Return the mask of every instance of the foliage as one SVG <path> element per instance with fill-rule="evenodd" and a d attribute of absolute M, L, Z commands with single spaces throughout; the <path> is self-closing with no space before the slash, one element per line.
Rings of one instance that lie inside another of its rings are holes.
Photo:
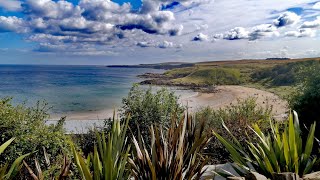
<path fill-rule="evenodd" d="M 65 134 L 62 126 L 64 121 L 64 118 L 56 125 L 47 125 L 45 120 L 49 118 L 48 113 L 48 108 L 45 104 L 39 103 L 34 107 L 28 107 L 24 104 L 20 104 L 15 106 L 11 104 L 11 98 L 5 98 L 0 100 L 0 130 L 2 134 L 0 140 L 0 144 L 6 141 L 8 137 L 16 137 L 15 143 L 9 146 L 3 157 L 0 158 L 1 163 L 14 161 L 15 159 L 24 154 L 32 152 L 32 154 L 25 160 L 32 166 L 36 165 L 30 160 L 34 157 L 38 157 L 40 160 L 40 166 L 45 166 L 44 155 L 42 149 L 43 147 L 47 149 L 48 153 L 54 159 L 53 162 L 59 162 L 62 153 L 69 154 L 70 150 L 67 142 L 68 138 Z"/>
<path fill-rule="evenodd" d="M 130 147 L 127 143 L 128 138 L 126 135 L 127 130 L 129 121 L 128 117 L 125 123 L 121 124 L 119 120 L 113 119 L 112 123 L 113 122 L 111 130 L 108 135 L 107 140 L 103 132 L 101 135 L 97 132 L 96 136 L 97 138 L 97 145 L 94 146 L 94 152 L 90 154 L 85 160 L 78 151 L 73 147 L 73 152 L 76 164 L 81 175 L 84 180 L 100 180 L 98 179 L 112 180 L 129 179 L 129 172 L 127 169 L 127 164 L 128 158 L 130 151 Z"/>
<path fill-rule="evenodd" d="M 245 133 L 253 134 L 249 131 L 248 133 L 248 125 L 255 123 L 259 123 L 264 130 L 267 125 L 267 121 L 264 120 L 267 119 L 271 116 L 272 106 L 268 106 L 268 105 L 264 108 L 257 106 L 256 98 L 249 98 L 244 100 L 238 100 L 237 103 L 218 110 L 209 107 L 199 110 L 196 114 L 197 118 L 206 120 L 206 129 L 209 133 L 212 129 L 213 130 L 229 140 L 232 141 L 232 137 L 225 130 L 221 121 L 222 119 L 227 126 L 228 126 L 230 131 L 236 136 L 238 141 L 242 144 L 245 144 L 248 139 Z M 211 157 L 211 162 L 215 164 L 220 163 L 225 163 L 229 160 L 228 153 L 222 145 L 216 138 L 212 138 L 205 152 Z"/>
<path fill-rule="evenodd" d="M 277 65 L 273 67 L 267 68 L 262 69 L 253 73 L 251 76 L 254 81 L 262 81 L 266 84 L 267 83 L 272 86 L 284 86 L 293 85 L 299 82 L 299 77 L 296 72 L 303 67 L 311 67 L 315 65 L 315 64 L 319 64 L 319 61 L 301 61 L 299 62 L 294 62 L 285 64 Z"/>
<path fill-rule="evenodd" d="M 133 136 L 133 142 L 135 147 L 133 155 L 129 160 L 131 167 L 133 177 L 138 180 L 154 180 L 158 179 L 169 180 L 192 179 L 199 179 L 203 172 L 203 167 L 207 160 L 200 154 L 206 145 L 210 138 L 204 131 L 204 121 L 198 123 L 195 118 L 187 115 L 186 118 L 182 117 L 180 121 L 175 118 L 172 118 L 171 127 L 165 131 L 161 125 L 153 126 L 153 124 L 150 128 L 151 143 L 149 149 L 147 144 L 141 135 L 138 136 L 138 140 Z"/>
<path fill-rule="evenodd" d="M 150 86 L 148 89 L 141 89 L 138 85 L 134 85 L 131 89 L 127 97 L 122 99 L 123 106 L 121 110 L 121 118 L 125 120 L 129 114 L 131 118 L 129 125 L 134 135 L 137 135 L 138 133 L 136 126 L 138 124 L 142 135 L 147 138 L 148 136 L 148 127 L 155 123 L 168 127 L 170 122 L 171 116 L 179 117 L 183 113 L 183 108 L 178 102 L 178 97 L 172 92 L 165 88 L 161 88 L 161 89 L 153 93 L 153 92 Z"/>
<path fill-rule="evenodd" d="M 19 157 L 14 161 L 10 167 L 8 163 L 6 163 L 0 167 L 0 179 L 2 180 L 13 179 L 17 174 L 20 171 L 21 167 L 20 165 L 22 161 L 25 157 L 29 156 L 31 154 L 26 154 Z M 0 156 L 7 148 L 15 139 L 16 138 L 11 138 L 0 146 Z"/>
<path fill-rule="evenodd" d="M 70 167 L 71 163 L 72 162 L 68 161 L 67 156 L 64 156 L 63 161 L 60 172 L 58 175 L 54 174 L 51 173 L 53 172 L 48 172 L 51 168 L 50 169 L 51 163 L 48 155 L 44 147 L 43 150 L 43 151 L 45 159 L 46 167 L 49 169 L 44 171 L 43 170 L 40 165 L 39 161 L 36 157 L 34 160 L 35 165 L 36 169 L 36 173 L 35 174 L 31 167 L 30 167 L 26 161 L 23 161 L 23 163 L 33 180 L 42 180 L 49 179 L 56 180 L 54 179 L 61 180 L 66 180 L 70 172 Z"/>
<path fill-rule="evenodd" d="M 320 122 L 320 115 L 319 111 L 320 103 L 320 62 L 314 62 L 313 66 L 301 67 L 296 73 L 299 78 L 300 83 L 298 87 L 296 92 L 292 94 L 290 101 L 290 108 L 295 109 L 302 118 L 301 120 L 303 124 L 306 124 L 306 126 L 310 126 L 314 121 Z M 316 137 L 320 139 L 320 131 L 316 131 Z"/>
<path fill-rule="evenodd" d="M 313 148 L 315 127 L 317 126 L 315 122 L 310 128 L 307 140 L 302 138 L 298 117 L 294 111 L 294 115 L 291 113 L 288 121 L 285 122 L 283 132 L 280 128 L 279 123 L 270 121 L 271 133 L 266 134 L 261 131 L 260 127 L 256 124 L 253 125 L 251 129 L 259 140 L 255 144 L 250 139 L 246 145 L 248 150 L 244 150 L 243 146 L 224 124 L 224 126 L 227 132 L 232 136 L 234 143 L 221 136 L 217 132 L 213 131 L 213 133 L 226 148 L 229 152 L 232 159 L 240 168 L 234 167 L 239 172 L 247 173 L 250 171 L 255 171 L 268 177 L 271 178 L 273 173 L 289 172 L 293 172 L 301 176 L 312 172 L 314 166 L 317 160 L 318 159 L 311 154 Z"/>

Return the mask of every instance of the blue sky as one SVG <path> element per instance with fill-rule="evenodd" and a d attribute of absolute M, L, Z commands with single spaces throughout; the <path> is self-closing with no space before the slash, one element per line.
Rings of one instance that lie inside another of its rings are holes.
<path fill-rule="evenodd" d="M 295 58 L 320 56 L 320 1 L 310 0 L 255 0 L 175 0 L 130 0 L 67 0 L 0 0 L 0 64 L 126 64 L 151 63 L 169 61 L 183 61 L 187 62 L 196 61 L 241 59 L 277 57 L 286 57 Z"/>

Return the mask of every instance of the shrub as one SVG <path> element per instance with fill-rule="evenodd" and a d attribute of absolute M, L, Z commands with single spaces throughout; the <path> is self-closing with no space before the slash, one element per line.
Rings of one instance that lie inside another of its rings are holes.
<path fill-rule="evenodd" d="M 308 127 L 315 121 L 320 122 L 320 114 L 319 110 L 320 104 L 320 62 L 315 62 L 313 66 L 303 67 L 298 71 L 297 70 L 297 74 L 300 83 L 298 87 L 296 92 L 292 96 L 289 102 L 291 108 L 296 110 L 298 114 L 302 117 L 300 121 Z M 316 137 L 320 139 L 320 131 L 316 131 Z"/>
<path fill-rule="evenodd" d="M 55 179 L 60 180 L 65 180 L 68 178 L 70 171 L 71 162 L 69 160 L 68 162 L 67 156 L 64 156 L 60 171 L 59 173 L 55 174 L 55 172 L 51 172 L 52 170 L 51 166 L 51 162 L 49 158 L 49 153 L 48 155 L 44 147 L 43 150 L 43 152 L 45 157 L 45 161 L 47 169 L 45 169 L 41 168 L 39 161 L 36 157 L 34 160 L 35 166 L 36 167 L 34 171 L 30 166 L 29 166 L 27 162 L 23 161 L 23 163 L 25 167 L 29 173 L 31 178 L 35 180 Z"/>
<path fill-rule="evenodd" d="M 264 108 L 257 106 L 255 98 L 249 98 L 241 101 L 240 100 L 235 104 L 233 104 L 222 109 L 216 110 L 209 107 L 203 109 L 197 112 L 196 115 L 199 119 L 204 119 L 206 122 L 206 130 L 209 131 L 213 130 L 223 136 L 232 141 L 231 137 L 225 130 L 220 120 L 223 120 L 230 130 L 238 139 L 241 144 L 245 144 L 248 139 L 246 135 L 248 131 L 248 125 L 254 123 L 258 123 L 265 129 L 268 122 L 264 120 L 271 116 L 272 106 L 268 106 Z M 212 138 L 207 148 L 206 153 L 211 156 L 211 163 L 217 164 L 218 163 L 225 163 L 230 160 L 228 154 L 228 153 L 222 145 L 216 138 Z M 250 135 L 251 134 L 249 130 Z"/>
<path fill-rule="evenodd" d="M 67 142 L 69 138 L 64 134 L 63 125 L 63 119 L 56 125 L 46 125 L 46 121 L 49 117 L 47 113 L 48 107 L 44 104 L 39 103 L 34 107 L 28 107 L 24 104 L 17 105 L 15 106 L 11 104 L 11 98 L 5 98 L 0 101 L 0 130 L 2 134 L 0 140 L 0 144 L 6 141 L 8 137 L 16 137 L 16 141 L 8 148 L 3 157 L 0 158 L 0 162 L 11 162 L 21 155 L 28 153 L 33 153 L 25 160 L 32 166 L 34 166 L 33 158 L 36 157 L 40 159 L 40 165 L 45 166 L 44 158 L 45 159 L 42 149 L 45 148 L 50 156 L 53 160 L 53 162 L 60 162 L 59 158 L 63 159 L 62 153 L 69 154 L 70 150 Z"/>
<path fill-rule="evenodd" d="M 121 124 L 119 120 L 113 120 L 111 131 L 108 133 L 107 140 L 103 132 L 101 135 L 97 132 L 96 133 L 97 144 L 94 145 L 94 151 L 88 155 L 87 159 L 85 159 L 73 148 L 73 154 L 75 158 L 75 162 L 81 175 L 82 179 L 86 180 L 90 180 L 94 179 L 97 180 L 101 179 L 112 180 L 116 180 L 129 179 L 130 172 L 127 168 L 127 164 L 128 158 L 130 151 L 130 145 L 128 145 L 128 138 L 126 135 L 127 130 L 129 121 L 129 117 L 125 122 Z"/>
<path fill-rule="evenodd" d="M 127 96 L 122 101 L 123 105 L 121 109 L 121 118 L 125 120 L 128 115 L 130 115 L 131 119 L 129 123 L 129 126 L 133 132 L 134 135 L 138 136 L 138 131 L 136 125 L 138 124 L 142 135 L 147 138 L 148 136 L 148 129 L 151 125 L 155 123 L 160 124 L 165 127 L 168 127 L 170 123 L 170 120 L 174 115 L 176 119 L 181 115 L 183 111 L 183 107 L 178 103 L 178 97 L 172 92 L 167 89 L 163 88 L 153 93 L 151 87 L 145 90 L 141 88 L 137 85 L 134 85 L 131 89 Z"/>
<path fill-rule="evenodd" d="M 0 178 L 1 180 L 5 180 L 14 179 L 14 178 L 20 170 L 21 168 L 20 163 L 21 165 L 22 160 L 26 157 L 30 155 L 30 153 L 23 155 L 19 157 L 14 161 L 10 167 L 9 168 L 9 163 L 1 164 L 0 167 Z M 0 156 L 7 148 L 15 139 L 16 138 L 11 138 L 0 146 Z"/>
<path fill-rule="evenodd" d="M 203 167 L 206 163 L 206 159 L 200 154 L 208 142 L 210 138 L 207 133 L 204 132 L 204 121 L 200 122 L 190 116 L 187 115 L 185 119 L 183 116 L 180 120 L 173 118 L 170 128 L 166 131 L 161 125 L 151 126 L 150 129 L 150 135 L 151 139 L 150 148 L 147 148 L 149 144 L 145 142 L 142 136 L 137 136 L 138 140 L 133 136 L 133 143 L 135 147 L 133 150 L 133 154 L 129 161 L 133 177 L 137 180 L 175 179 L 199 179 L 203 173 Z"/>
<path fill-rule="evenodd" d="M 251 129 L 259 141 L 253 142 L 250 137 L 245 147 L 238 141 L 236 136 L 230 132 L 226 125 L 224 126 L 226 130 L 232 137 L 234 142 L 232 142 L 223 137 L 217 132 L 213 131 L 213 133 L 226 148 L 229 152 L 233 161 L 235 162 L 237 166 L 232 166 L 241 174 L 245 174 L 251 171 L 255 171 L 271 179 L 274 173 L 289 172 L 293 172 L 301 176 L 310 173 L 315 169 L 313 169 L 318 157 L 311 155 L 314 141 L 315 123 L 311 126 L 307 139 L 302 139 L 298 116 L 294 111 L 294 115 L 290 114 L 289 120 L 285 122 L 283 131 L 279 128 L 279 123 L 270 121 L 270 129 L 271 133 L 263 133 L 258 125 L 255 123 Z"/>
<path fill-rule="evenodd" d="M 300 69 L 304 67 L 311 67 L 320 62 L 318 61 L 303 61 L 299 62 L 295 62 L 284 64 L 274 66 L 274 67 L 262 69 L 253 73 L 251 76 L 252 79 L 257 82 L 258 81 L 265 81 L 264 83 L 268 82 L 271 86 L 289 86 L 299 83 L 299 76 L 296 72 Z"/>

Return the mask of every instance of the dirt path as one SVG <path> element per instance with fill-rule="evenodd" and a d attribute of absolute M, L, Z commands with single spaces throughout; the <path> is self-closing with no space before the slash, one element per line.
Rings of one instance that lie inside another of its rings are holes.
<path fill-rule="evenodd" d="M 276 95 L 272 93 L 266 91 L 240 86 L 218 86 L 218 93 L 199 93 L 198 96 L 187 98 L 181 100 L 184 105 L 188 104 L 191 111 L 195 111 L 199 108 L 209 106 L 215 109 L 222 108 L 231 104 L 236 104 L 238 99 L 243 100 L 248 98 L 253 97 L 257 98 L 257 104 L 265 108 L 268 104 L 273 106 L 273 113 L 276 118 L 283 118 L 288 110 L 287 106 L 287 102 Z"/>

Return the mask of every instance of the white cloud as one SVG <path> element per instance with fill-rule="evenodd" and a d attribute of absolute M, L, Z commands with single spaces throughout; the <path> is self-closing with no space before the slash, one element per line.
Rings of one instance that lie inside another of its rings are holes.
<path fill-rule="evenodd" d="M 270 24 L 263 24 L 253 27 L 249 34 L 249 38 L 250 40 L 254 40 L 266 37 L 276 37 L 280 35 L 276 27 Z"/>
<path fill-rule="evenodd" d="M 195 41 L 208 41 L 209 39 L 208 35 L 201 33 L 199 33 L 199 34 L 195 36 L 192 40 Z"/>
<path fill-rule="evenodd" d="M 300 21 L 300 19 L 301 17 L 296 14 L 292 12 L 286 12 L 282 14 L 275 20 L 274 20 L 273 24 L 278 27 L 288 26 L 289 25 L 293 25 Z"/>
<path fill-rule="evenodd" d="M 71 3 L 67 1 L 61 0 L 57 1 L 57 2 L 50 0 L 26 0 L 26 1 L 23 5 L 25 13 L 29 14 L 32 17 L 50 18 L 55 19 L 62 19 L 70 17 L 79 16 L 82 12 L 82 11 L 79 6 L 75 6 Z"/>
<path fill-rule="evenodd" d="M 157 46 L 160 48 L 164 48 L 162 49 L 167 48 L 172 48 L 174 46 L 173 42 L 164 41 Z"/>
<path fill-rule="evenodd" d="M 310 9 L 315 0 L 280 0 L 265 0 L 258 3 L 251 0 L 230 0 L 226 1 L 218 0 L 178 0 L 179 3 L 175 3 L 171 0 L 143 0 L 143 8 L 134 11 L 129 3 L 120 5 L 110 0 L 80 0 L 78 5 L 74 5 L 64 0 L 23 0 L 23 9 L 24 17 L 15 23 L 9 23 L 3 18 L 0 23 L 0 32 L 12 31 L 26 34 L 22 36 L 29 41 L 40 43 L 38 50 L 42 52 L 69 51 L 73 53 L 80 52 L 95 51 L 96 55 L 103 52 L 116 51 L 123 53 L 123 56 L 138 59 L 144 59 L 147 53 L 152 60 L 152 55 L 159 53 L 156 59 L 167 58 L 172 59 L 177 57 L 184 61 L 188 55 L 192 61 L 215 58 L 243 58 L 237 56 L 239 52 L 243 52 L 244 56 L 254 56 L 255 50 L 253 44 L 272 53 L 279 50 L 280 43 L 292 46 L 295 41 L 303 42 L 310 41 L 313 38 L 283 38 L 286 31 L 295 31 L 294 37 L 307 37 L 311 32 L 303 32 L 297 29 L 315 28 L 316 24 L 311 24 L 313 18 L 319 15 L 319 11 Z M 212 41 L 216 39 L 246 39 L 242 41 L 219 41 L 215 43 L 206 43 L 206 47 L 199 43 L 191 42 L 192 38 L 203 41 Z M 304 9 L 299 15 L 286 11 L 293 7 L 300 7 Z M 317 41 L 310 43 L 316 48 L 320 48 Z M 160 47 L 171 47 L 175 47 L 160 50 Z M 298 20 L 309 20 L 304 23 Z M 296 49 L 302 49 L 303 45 Z M 184 47 L 177 50 L 176 47 Z M 152 47 L 150 48 L 137 48 L 142 47 Z M 5 17 L 13 19 L 15 17 Z"/>
<path fill-rule="evenodd" d="M 21 9 L 21 2 L 17 0 L 0 0 L 0 7 L 3 7 L 5 10 L 10 11 L 20 11 Z"/>
<path fill-rule="evenodd" d="M 290 37 L 299 37 L 297 38 L 306 37 L 315 37 L 316 35 L 316 30 L 308 29 L 301 29 L 298 31 L 290 31 L 285 33 L 285 36 Z"/>
<path fill-rule="evenodd" d="M 302 24 L 300 28 L 316 28 L 320 26 L 320 16 L 318 17 L 317 18 L 317 19 L 313 21 L 307 21 Z"/>
<path fill-rule="evenodd" d="M 230 40 L 246 39 L 250 38 L 249 37 L 249 33 L 245 28 L 241 27 L 236 27 L 227 32 L 223 35 L 223 39 Z"/>
<path fill-rule="evenodd" d="M 316 10 L 320 9 L 320 2 L 318 2 L 313 5 L 313 9 L 318 9 Z"/>
<path fill-rule="evenodd" d="M 146 47 L 152 47 L 153 45 L 149 42 L 141 41 L 143 42 L 140 42 L 136 43 L 137 46 L 145 48 Z"/>
<path fill-rule="evenodd" d="M 23 19 L 15 17 L 8 17 L 0 16 L 0 33 L 3 32 L 11 32 L 9 31 L 20 33 L 24 33 L 28 31 L 28 29 L 25 25 L 25 23 Z"/>

